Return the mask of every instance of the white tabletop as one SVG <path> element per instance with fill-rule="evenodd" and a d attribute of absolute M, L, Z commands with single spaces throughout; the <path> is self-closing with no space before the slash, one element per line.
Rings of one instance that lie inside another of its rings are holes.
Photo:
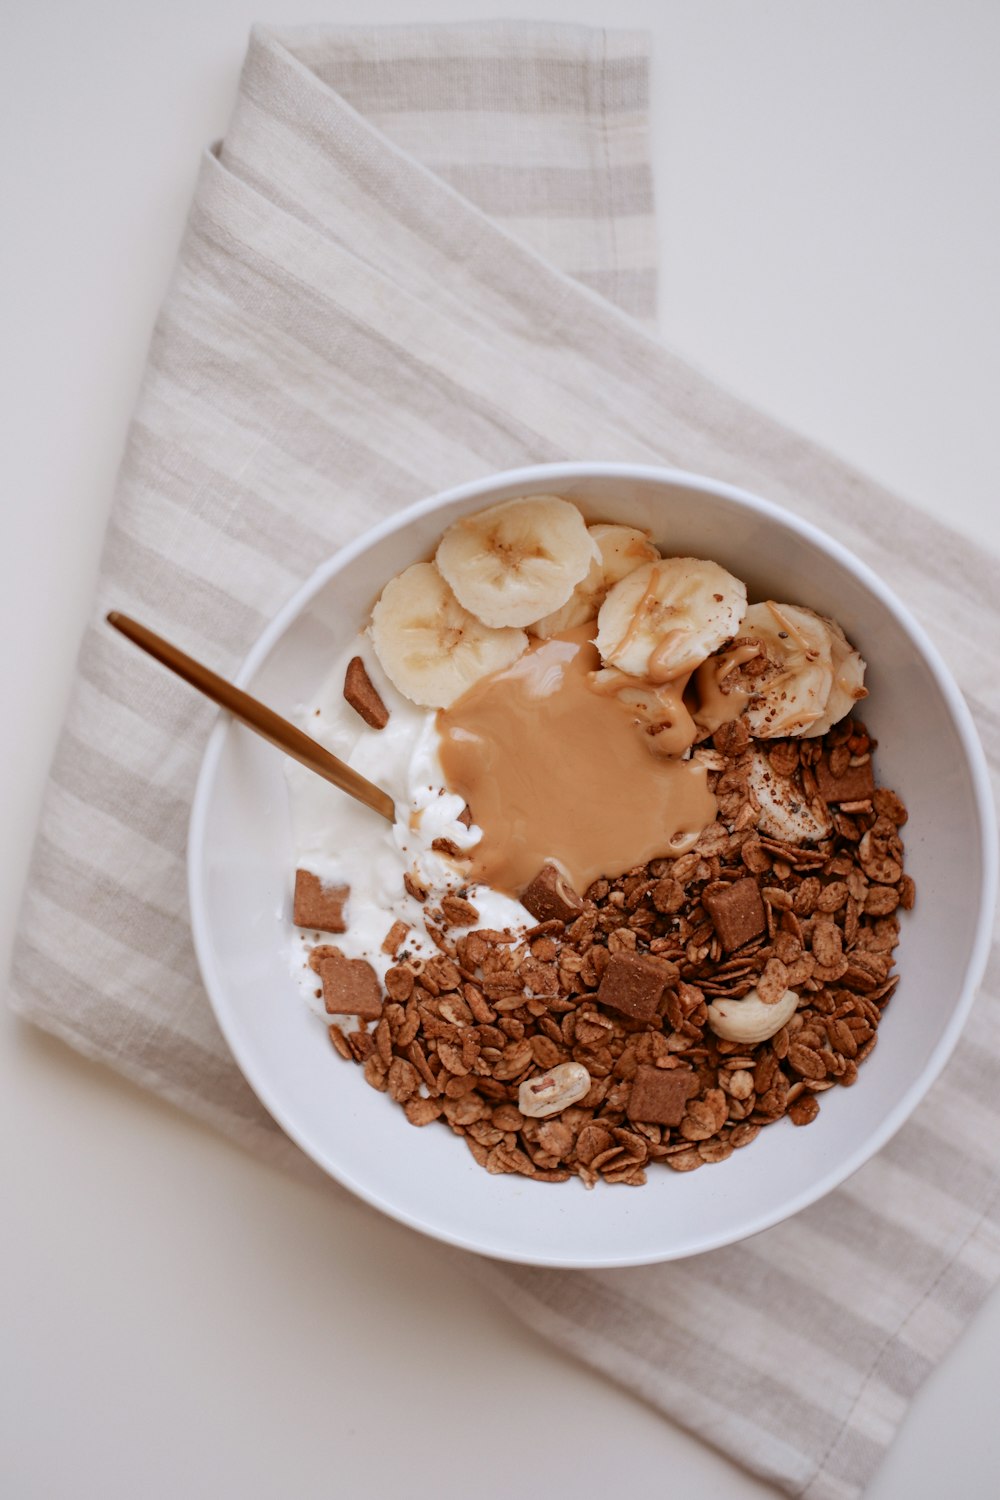
<path fill-rule="evenodd" d="M 261 1166 L 213 1134 L 3 1014 L 0 1018 L 0 1155 L 3 1189 L 0 1471 L 11 1499 L 70 1495 L 111 1500 L 434 1493 L 440 1500 L 619 1489 L 626 1472 L 669 1494 L 744 1500 L 771 1492 L 607 1382 L 552 1351 L 452 1273 L 430 1241 Z M 965 0 L 756 1 L 602 0 L 367 0 L 365 20 L 474 19 L 510 13 L 650 28 L 656 45 L 653 146 L 659 193 L 664 336 L 707 371 L 1000 554 L 994 443 L 1000 376 L 996 143 L 1000 136 L 1000 9 Z M 120 451 L 154 316 L 168 280 L 202 144 L 223 132 L 249 25 L 259 16 L 252 0 L 20 0 L 0 19 L 0 109 L 5 113 L 0 278 L 6 301 L 0 350 L 5 473 L 0 502 L 0 700 L 5 704 L 4 859 L 0 879 L 0 958 L 7 959 L 37 811 L 91 592 Z M 995 1394 L 1000 1382 L 1000 1298 L 995 1296 L 917 1398 L 871 1497 L 1000 1493 Z M 359 12 L 345 0 L 267 0 L 266 19 L 351 21 Z"/>

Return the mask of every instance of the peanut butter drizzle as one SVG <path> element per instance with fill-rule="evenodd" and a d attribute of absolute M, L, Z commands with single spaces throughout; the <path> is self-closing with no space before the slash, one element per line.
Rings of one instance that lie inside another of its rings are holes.
<path fill-rule="evenodd" d="M 691 674 L 658 684 L 630 676 L 614 668 L 606 668 L 592 676 L 591 687 L 595 693 L 615 698 L 631 717 L 631 722 L 647 735 L 647 747 L 659 756 L 680 757 L 699 739 L 699 728 L 683 698 Z"/>
<path fill-rule="evenodd" d="M 472 851 L 470 878 L 516 896 L 547 862 L 556 861 L 581 894 L 600 875 L 614 876 L 657 857 L 685 853 L 715 816 L 716 806 L 702 764 L 651 755 L 649 741 L 615 702 L 591 690 L 591 676 L 600 666 L 590 623 L 533 646 L 511 666 L 479 681 L 448 709 L 439 711 L 440 757 L 447 785 L 467 801 L 484 837 Z"/>
<path fill-rule="evenodd" d="M 698 725 L 708 734 L 712 734 L 724 724 L 738 718 L 754 694 L 750 691 L 734 685 L 727 692 L 723 687 L 724 680 L 731 672 L 760 654 L 760 647 L 754 642 L 735 647 L 710 659 L 697 668 L 694 677 L 698 705 L 694 715 Z"/>
<path fill-rule="evenodd" d="M 650 681 L 659 684 L 668 684 L 676 681 L 681 683 L 681 687 L 688 679 L 690 672 L 682 680 L 678 677 L 675 663 L 678 646 L 685 646 L 685 632 L 678 630 L 667 632 L 650 654 L 647 665 L 647 676 Z"/>

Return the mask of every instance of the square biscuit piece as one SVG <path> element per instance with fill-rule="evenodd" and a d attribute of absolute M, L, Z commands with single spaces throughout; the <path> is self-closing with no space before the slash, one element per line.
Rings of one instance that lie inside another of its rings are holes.
<path fill-rule="evenodd" d="M 826 803 L 862 801 L 872 798 L 875 788 L 871 756 L 861 764 L 856 766 L 848 765 L 839 776 L 834 775 L 830 765 L 829 753 L 822 756 L 814 768 L 819 794 Z"/>
<path fill-rule="evenodd" d="M 758 883 L 752 875 L 733 882 L 724 888 L 705 892 L 702 901 L 723 949 L 728 953 L 740 948 L 766 931 L 766 914 Z"/>
<path fill-rule="evenodd" d="M 312 950 L 308 964 L 318 975 L 322 983 L 324 1006 L 329 1015 L 355 1015 L 362 1021 L 376 1020 L 380 1018 L 383 1006 L 383 994 L 375 969 L 364 959 L 348 959 L 337 947 L 322 945 Z"/>
<path fill-rule="evenodd" d="M 600 1003 L 633 1019 L 647 1021 L 655 1016 L 670 978 L 670 968 L 656 959 L 633 953 L 621 952 L 613 955 L 605 968 L 597 994 Z"/>
<path fill-rule="evenodd" d="M 698 1076 L 692 1069 L 685 1067 L 666 1069 L 643 1065 L 638 1068 L 632 1084 L 627 1110 L 630 1120 L 650 1124 L 658 1124 L 674 1127 L 681 1123 L 689 1100 L 699 1093 L 700 1087 Z"/>
<path fill-rule="evenodd" d="M 350 886 L 325 886 L 315 874 L 300 868 L 296 870 L 293 906 L 293 922 L 296 926 L 332 933 L 341 933 L 347 930 L 344 909 L 350 893 Z"/>
<path fill-rule="evenodd" d="M 583 901 L 553 865 L 545 865 L 522 893 L 520 899 L 523 906 L 540 922 L 556 920 L 566 923 L 572 922 L 583 910 Z"/>

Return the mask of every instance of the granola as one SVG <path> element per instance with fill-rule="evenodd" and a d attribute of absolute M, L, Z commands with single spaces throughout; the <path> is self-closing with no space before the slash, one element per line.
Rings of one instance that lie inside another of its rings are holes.
<path fill-rule="evenodd" d="M 539 922 L 523 931 L 484 928 L 463 885 L 436 899 L 421 889 L 427 928 L 439 952 L 432 958 L 408 957 L 399 925 L 386 938 L 396 958 L 383 980 L 336 960 L 326 944 L 316 962 L 331 1013 L 342 1012 L 352 995 L 364 994 L 366 1015 L 348 1034 L 331 1024 L 330 1037 L 339 1055 L 362 1067 L 366 1081 L 401 1106 L 412 1125 L 445 1124 L 488 1171 L 556 1183 L 577 1175 L 589 1188 L 599 1180 L 638 1186 L 657 1162 L 681 1173 L 725 1159 L 785 1115 L 798 1127 L 816 1119 L 825 1090 L 854 1085 L 897 981 L 892 965 L 901 912 L 914 906 L 915 886 L 903 868 L 904 804 L 893 791 L 875 785 L 872 758 L 875 743 L 858 720 L 846 717 L 820 738 L 768 740 L 768 762 L 814 819 L 823 836 L 794 844 L 761 832 L 753 759 L 760 752 L 741 719 L 725 723 L 699 751 L 720 812 L 687 853 L 652 860 L 613 879 L 597 879 L 581 898 L 544 870 L 537 886 Z M 724 1039 L 709 1026 L 711 1005 L 754 995 L 767 1007 L 792 991 L 799 1005 L 774 1034 L 755 1045 Z M 585 1095 L 546 1119 L 518 1108 L 521 1086 L 569 1064 L 583 1065 L 591 1082 Z"/>

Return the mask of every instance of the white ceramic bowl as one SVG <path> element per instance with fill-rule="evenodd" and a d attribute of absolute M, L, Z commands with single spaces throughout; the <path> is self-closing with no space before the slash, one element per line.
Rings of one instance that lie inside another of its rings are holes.
<path fill-rule="evenodd" d="M 412 1128 L 401 1111 L 333 1054 L 321 1022 L 305 1007 L 287 966 L 291 879 L 294 863 L 288 800 L 280 755 L 242 728 L 221 718 L 208 744 L 192 813 L 189 861 L 192 922 L 202 973 L 220 1025 L 247 1080 L 278 1123 L 325 1170 L 372 1205 L 424 1232 L 462 1247 L 511 1260 L 568 1267 L 628 1265 L 688 1256 L 744 1238 L 789 1216 L 837 1186 L 888 1141 L 925 1093 L 954 1046 L 985 963 L 997 879 L 992 807 L 984 759 L 967 707 L 933 646 L 881 580 L 839 545 L 791 515 L 743 491 L 688 474 L 633 466 L 569 464 L 518 470 L 463 486 L 411 508 L 326 561 L 264 632 L 238 679 L 282 713 L 294 712 L 326 676 L 329 659 L 357 632 L 385 581 L 408 563 L 431 553 L 443 528 L 458 516 L 512 496 L 551 491 L 576 500 L 587 516 L 646 526 L 673 554 L 713 557 L 748 583 L 751 598 L 783 597 L 836 617 L 870 663 L 864 718 L 878 739 L 879 780 L 900 791 L 909 808 L 906 867 L 918 884 L 917 908 L 904 922 L 898 957 L 902 981 L 856 1087 L 825 1092 L 819 1121 L 802 1130 L 782 1120 L 725 1162 L 685 1175 L 654 1166 L 643 1188 L 539 1184 L 518 1176 L 491 1176 L 476 1165 L 463 1143 L 442 1127 Z"/>

